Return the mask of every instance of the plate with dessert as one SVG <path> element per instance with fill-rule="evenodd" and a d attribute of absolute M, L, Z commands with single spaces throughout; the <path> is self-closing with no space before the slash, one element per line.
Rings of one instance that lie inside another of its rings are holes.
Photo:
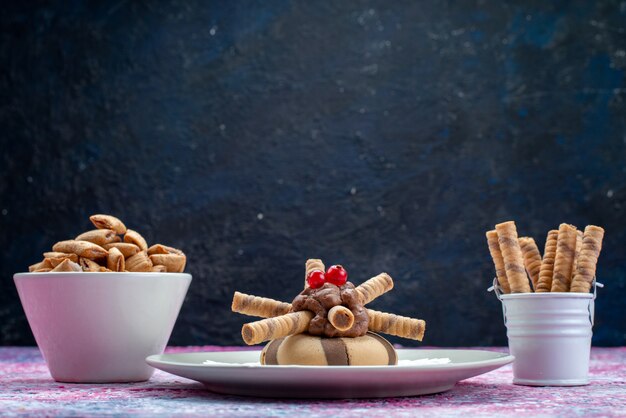
<path fill-rule="evenodd" d="M 150 356 L 146 360 L 151 366 L 176 375 L 201 382 L 210 390 L 218 393 L 266 397 L 313 398 L 361 398 L 411 396 L 437 393 L 451 389 L 458 381 L 494 370 L 513 361 L 514 357 L 504 353 L 476 350 L 458 350 L 396 349 L 380 333 L 421 341 L 427 328 L 424 320 L 369 309 L 365 305 L 393 288 L 393 279 L 386 273 L 381 273 L 357 286 L 347 280 L 348 273 L 340 264 L 326 268 L 320 259 L 308 259 L 305 268 L 305 288 L 291 303 L 235 292 L 231 307 L 233 312 L 264 318 L 242 325 L 242 338 L 247 345 L 267 343 L 261 351 L 244 351 L 166 354 Z"/>

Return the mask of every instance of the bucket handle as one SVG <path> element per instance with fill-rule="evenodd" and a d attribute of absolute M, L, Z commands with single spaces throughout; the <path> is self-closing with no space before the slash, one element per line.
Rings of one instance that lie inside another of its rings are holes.
<path fill-rule="evenodd" d="M 595 311 L 594 306 L 596 297 L 597 297 L 597 287 L 604 288 L 604 284 L 597 282 L 595 276 L 592 283 L 593 287 L 593 298 L 588 305 L 589 317 L 592 326 L 594 325 L 594 321 Z"/>
<path fill-rule="evenodd" d="M 492 285 L 487 290 L 488 292 L 492 292 L 493 291 L 498 299 L 499 300 L 501 300 L 501 297 L 502 293 L 501 288 L 498 283 L 497 278 L 494 277 Z"/>
<path fill-rule="evenodd" d="M 494 292 L 497 298 L 500 302 L 502 302 L 501 295 L 502 295 L 501 288 L 498 283 L 497 278 L 494 277 L 492 286 L 487 289 L 488 292 Z M 503 314 L 504 322 L 505 326 L 507 322 L 506 308 L 506 305 L 503 303 L 501 303 Z"/>

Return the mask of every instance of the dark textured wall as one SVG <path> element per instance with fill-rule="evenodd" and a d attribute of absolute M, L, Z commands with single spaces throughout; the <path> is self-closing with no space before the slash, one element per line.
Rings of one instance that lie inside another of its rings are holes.
<path fill-rule="evenodd" d="M 240 326 L 247 318 L 228 312 L 233 290 L 290 300 L 301 287 L 305 258 L 316 257 L 346 265 L 355 282 L 387 270 L 396 280 L 396 290 L 373 303 L 376 308 L 427 319 L 426 345 L 506 344 L 499 302 L 485 290 L 494 274 L 483 233 L 501 220 L 516 219 L 521 234 L 534 236 L 542 247 L 547 231 L 562 222 L 603 225 L 607 231 L 598 274 L 606 285 L 597 304 L 594 342 L 599 345 L 625 345 L 626 327 L 623 310 L 626 269 L 624 261 L 626 177 L 626 8 L 623 2 L 463 2 L 367 1 L 345 2 L 268 1 L 260 2 L 56 2 L 38 6 L 21 2 L 2 6 L 0 53 L 0 247 L 0 343 L 30 344 L 34 343 L 12 281 L 12 274 L 24 270 L 57 240 L 73 236 L 89 227 L 88 214 L 110 212 L 145 234 L 150 242 L 163 242 L 186 250 L 194 280 L 172 337 L 171 344 L 240 344 Z"/>

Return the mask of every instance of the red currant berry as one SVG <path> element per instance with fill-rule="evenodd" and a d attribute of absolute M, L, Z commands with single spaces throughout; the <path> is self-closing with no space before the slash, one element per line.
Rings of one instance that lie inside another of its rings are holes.
<path fill-rule="evenodd" d="M 329 267 L 326 273 L 326 281 L 335 285 L 340 286 L 344 285 L 346 283 L 348 275 L 347 271 L 340 265 L 334 265 Z"/>
<path fill-rule="evenodd" d="M 313 270 L 308 274 L 307 278 L 307 282 L 309 287 L 314 289 L 319 288 L 324 285 L 324 284 L 326 280 L 324 272 L 321 270 Z"/>

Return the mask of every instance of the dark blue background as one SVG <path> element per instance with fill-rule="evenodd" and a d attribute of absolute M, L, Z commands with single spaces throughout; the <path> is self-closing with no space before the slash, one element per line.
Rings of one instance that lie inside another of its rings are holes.
<path fill-rule="evenodd" d="M 172 337 L 171 344 L 240 344 L 240 326 L 247 318 L 228 312 L 233 290 L 289 300 L 299 291 L 307 256 L 345 265 L 356 283 L 385 270 L 396 279 L 396 290 L 374 302 L 372 307 L 427 319 L 426 345 L 486 345 L 507 343 L 498 301 L 486 291 L 494 272 L 483 234 L 496 223 L 514 218 L 521 234 L 535 237 L 542 249 L 546 232 L 562 222 L 603 225 L 607 232 L 597 276 L 607 285 L 598 298 L 594 342 L 598 345 L 625 345 L 626 328 L 623 305 L 626 271 L 624 260 L 626 175 L 626 8 L 623 2 L 514 2 L 366 1 L 344 2 L 271 1 L 257 2 L 59 2 L 3 4 L 0 50 L 1 228 L 0 344 L 34 344 L 12 281 L 12 274 L 39 260 L 55 241 L 72 237 L 89 227 L 87 216 L 95 212 L 114 213 L 153 242 L 163 242 L 186 250 L 194 280 Z"/>

